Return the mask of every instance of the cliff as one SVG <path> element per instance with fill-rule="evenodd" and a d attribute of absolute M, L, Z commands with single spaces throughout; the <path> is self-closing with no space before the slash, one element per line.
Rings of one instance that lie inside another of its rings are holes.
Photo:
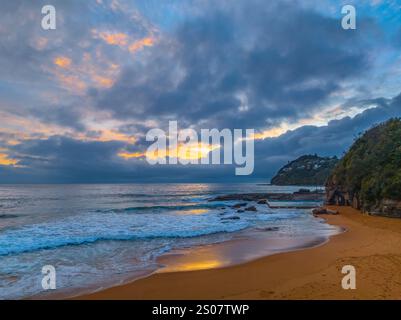
<path fill-rule="evenodd" d="M 331 171 L 339 160 L 335 157 L 332 158 L 328 157 L 320 157 L 316 155 L 304 155 L 289 163 L 280 169 L 276 175 L 271 181 L 271 184 L 278 185 L 324 185 Z"/>
<path fill-rule="evenodd" d="M 328 179 L 326 186 L 327 204 L 350 205 L 365 212 L 381 215 L 401 217 L 401 119 L 392 119 L 367 131 L 359 138 L 354 143 L 349 150 L 339 162 L 334 169 Z"/>

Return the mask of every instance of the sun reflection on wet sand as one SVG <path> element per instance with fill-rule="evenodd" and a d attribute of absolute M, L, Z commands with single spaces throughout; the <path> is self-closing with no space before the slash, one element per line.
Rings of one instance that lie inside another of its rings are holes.
<path fill-rule="evenodd" d="M 197 247 L 185 250 L 179 250 L 170 254 L 160 257 L 158 261 L 165 266 L 165 267 L 158 271 L 161 272 L 167 272 L 186 271 L 201 270 L 217 268 L 225 266 L 231 263 L 227 258 L 218 248 L 214 249 L 209 246 L 201 246 Z"/>
<path fill-rule="evenodd" d="M 177 266 L 177 269 L 173 269 L 169 268 L 163 271 L 170 271 L 168 272 L 175 271 L 186 271 L 201 270 L 217 268 L 221 267 L 225 265 L 223 261 L 215 260 L 201 260 L 197 261 L 188 261 L 184 263 Z"/>
<path fill-rule="evenodd" d="M 265 256 L 281 252 L 285 252 L 319 245 L 327 241 L 327 237 L 298 237 L 291 239 L 270 237 L 260 232 L 254 234 L 249 238 L 239 238 L 224 242 L 215 244 L 177 250 L 160 257 L 157 261 L 164 266 L 157 272 L 167 272 L 190 271 L 219 268 L 246 262 Z"/>

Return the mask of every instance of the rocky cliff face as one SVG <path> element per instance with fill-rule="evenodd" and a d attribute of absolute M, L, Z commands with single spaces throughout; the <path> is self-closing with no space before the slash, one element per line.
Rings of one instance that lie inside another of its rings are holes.
<path fill-rule="evenodd" d="M 373 214 L 397 217 L 401 217 L 401 119 L 392 119 L 371 129 L 366 132 L 358 139 L 354 143 L 349 150 L 336 166 L 329 177 L 326 184 L 326 202 L 329 204 L 346 205 L 350 205 L 365 212 Z"/>
<path fill-rule="evenodd" d="M 328 176 L 338 160 L 337 158 L 324 157 L 320 157 L 316 155 L 304 155 L 282 167 L 271 181 L 272 184 L 277 185 L 324 185 Z"/>

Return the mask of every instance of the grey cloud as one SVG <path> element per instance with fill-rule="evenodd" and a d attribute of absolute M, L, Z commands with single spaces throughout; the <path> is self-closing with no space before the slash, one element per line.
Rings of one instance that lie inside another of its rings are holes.
<path fill-rule="evenodd" d="M 95 27 L 123 31 L 139 37 L 146 35 L 149 25 L 122 11 L 106 11 L 88 1 L 74 0 L 68 1 L 54 0 L 61 20 L 57 32 L 47 33 L 40 29 L 40 7 L 48 1 L 29 1 L 15 0 L 2 3 L 0 37 L 0 87 L 1 111 L 34 117 L 45 123 L 71 127 L 77 131 L 85 131 L 83 118 L 89 107 L 109 111 L 114 120 L 132 120 L 132 124 L 119 126 L 120 132 L 137 135 L 139 141 L 134 145 L 116 141 L 106 142 L 91 142 L 56 136 L 43 140 L 29 140 L 15 146 L 7 146 L 9 156 L 19 160 L 21 167 L 0 167 L 1 182 L 97 182 L 154 181 L 236 181 L 240 179 L 255 179 L 267 181 L 282 164 L 305 153 L 316 153 L 324 155 L 341 155 L 349 146 L 357 134 L 375 123 L 400 114 L 400 96 L 391 99 L 381 98 L 372 100 L 369 94 L 369 83 L 365 79 L 373 66 L 371 50 L 383 44 L 379 27 L 371 20 L 360 17 L 357 31 L 346 32 L 340 28 L 340 20 L 312 10 L 293 1 L 268 2 L 259 0 L 241 1 L 200 1 L 170 28 L 163 29 L 155 45 L 132 56 L 115 46 L 111 47 L 91 37 L 91 29 Z M 169 119 L 178 120 L 180 127 L 227 128 L 249 128 L 264 129 L 277 125 L 283 120 L 295 121 L 300 118 L 305 118 L 331 103 L 334 96 L 344 89 L 357 89 L 364 84 L 365 101 L 352 101 L 342 107 L 377 105 L 355 117 L 332 121 L 324 127 L 305 126 L 276 138 L 256 142 L 256 166 L 253 176 L 243 178 L 235 177 L 233 166 L 149 166 L 141 159 L 125 161 L 117 156 L 118 150 L 143 151 L 148 144 L 143 138 L 150 125 L 144 120 L 153 120 L 162 127 L 167 127 Z M 107 90 L 91 88 L 81 96 L 62 90 L 42 67 L 57 55 L 68 55 L 73 61 L 80 61 L 84 52 L 95 53 L 97 47 L 109 61 L 117 61 L 124 70 L 114 86 Z M 48 38 L 50 45 L 43 49 L 36 48 L 31 39 L 40 36 Z M 47 89 L 59 97 L 60 105 L 45 101 L 41 96 Z M 3 140 L 10 138 L 0 131 L 0 147 L 6 147 Z M 100 132 L 86 132 L 88 136 L 96 137 Z M 24 19 L 14 19 L 19 13 Z"/>
<path fill-rule="evenodd" d="M 325 126 L 304 126 L 275 138 L 255 141 L 255 172 L 250 176 L 242 177 L 234 176 L 234 165 L 210 165 L 194 166 L 166 165 L 150 166 L 143 160 L 123 160 L 117 156 L 118 151 L 128 146 L 124 143 L 118 142 L 85 142 L 63 137 L 52 137 L 47 140 L 31 140 L 11 148 L 11 156 L 20 160 L 20 164 L 27 168 L 19 168 L 1 167 L 3 182 L 11 181 L 56 182 L 182 182 L 195 181 L 199 182 L 222 181 L 268 181 L 283 164 L 303 154 L 317 154 L 327 156 L 341 156 L 349 147 L 358 135 L 372 126 L 393 117 L 401 116 L 401 95 L 390 99 L 375 99 L 366 103 L 372 104 L 380 100 L 379 106 L 364 111 L 353 118 L 348 117 L 338 120 L 331 121 Z M 129 151 L 143 151 L 149 144 L 142 140 L 138 144 L 130 147 Z"/>
<path fill-rule="evenodd" d="M 93 100 L 99 108 L 112 111 L 116 117 L 123 118 L 130 117 L 148 119 L 174 118 L 186 123 L 206 122 L 211 126 L 232 128 L 239 125 L 258 128 L 274 124 L 284 119 L 294 119 L 307 116 L 327 102 L 331 94 L 341 88 L 343 81 L 363 76 L 363 72 L 369 65 L 365 39 L 372 36 L 377 37 L 375 24 L 370 21 L 361 22 L 361 30 L 350 34 L 340 28 L 339 20 L 327 17 L 302 9 L 292 2 L 282 1 L 279 5 L 252 1 L 248 4 L 218 6 L 205 8 L 203 14 L 179 26 L 172 35 L 172 40 L 162 41 L 152 49 L 144 64 L 126 69 L 118 82 L 108 91 L 99 93 Z M 241 100 L 238 94 L 242 93 L 247 96 L 247 108 L 240 112 Z"/>
<path fill-rule="evenodd" d="M 256 142 L 255 149 L 256 158 L 255 175 L 270 177 L 286 162 L 305 154 L 313 154 L 317 153 L 324 156 L 336 156 L 341 157 L 348 149 L 356 138 L 362 133 L 373 126 L 394 117 L 401 117 L 401 94 L 391 99 L 384 99 L 382 98 L 370 100 L 363 102 L 369 105 L 375 104 L 378 106 L 364 111 L 352 118 L 347 117 L 337 120 L 332 120 L 325 126 L 304 126 L 292 131 L 290 131 L 276 138 L 272 138 Z"/>

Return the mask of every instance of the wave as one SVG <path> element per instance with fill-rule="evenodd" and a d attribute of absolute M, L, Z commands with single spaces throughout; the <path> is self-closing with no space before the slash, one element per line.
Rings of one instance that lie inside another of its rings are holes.
<path fill-rule="evenodd" d="M 0 256 L 15 254 L 45 249 L 52 249 L 63 246 L 87 244 L 105 240 L 121 241 L 126 240 L 143 240 L 161 238 L 191 238 L 213 234 L 239 231 L 249 226 L 249 222 L 236 220 L 226 224 L 220 222 L 219 217 L 210 214 L 185 216 L 185 218 L 168 215 L 162 215 L 155 219 L 149 217 L 126 215 L 107 214 L 99 216 L 89 214 L 81 217 L 72 217 L 61 220 L 23 227 L 16 229 L 10 229 L 0 232 Z"/>

